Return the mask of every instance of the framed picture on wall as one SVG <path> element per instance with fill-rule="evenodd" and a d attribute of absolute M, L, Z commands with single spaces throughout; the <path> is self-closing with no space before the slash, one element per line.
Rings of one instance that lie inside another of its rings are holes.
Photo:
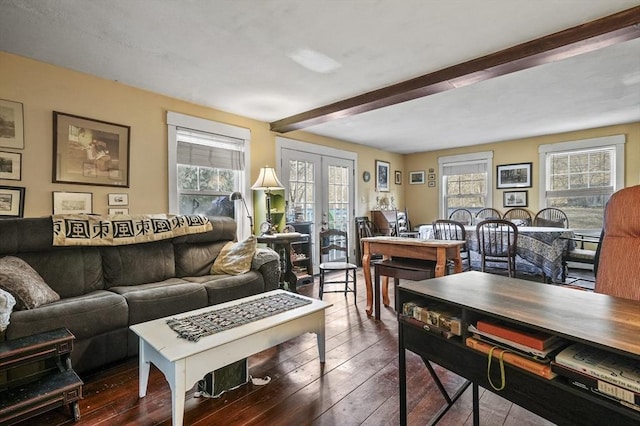
<path fill-rule="evenodd" d="M 108 205 L 111 206 L 124 206 L 129 204 L 128 195 L 129 194 L 123 193 L 119 194 L 108 194 Z"/>
<path fill-rule="evenodd" d="M 389 192 L 390 174 L 390 163 L 385 161 L 377 160 L 375 161 L 376 171 L 376 190 L 382 192 Z"/>
<path fill-rule="evenodd" d="M 93 194 L 89 192 L 71 192 L 53 191 L 53 214 L 91 214 L 93 211 L 92 198 Z"/>
<path fill-rule="evenodd" d="M 532 172 L 532 162 L 526 163 L 502 165 L 497 166 L 497 189 L 512 188 L 525 188 L 533 186 L 531 178 Z"/>
<path fill-rule="evenodd" d="M 524 190 L 525 191 L 504 191 L 503 196 L 503 207 L 528 207 L 528 191 Z"/>
<path fill-rule="evenodd" d="M 0 186 L 0 218 L 23 217 L 24 211 L 24 204 L 25 188 L 23 187 Z"/>
<path fill-rule="evenodd" d="M 108 214 L 111 215 L 129 215 L 129 209 L 127 208 L 109 208 L 108 210 Z"/>
<path fill-rule="evenodd" d="M 24 128 L 23 107 L 22 103 L 1 99 L 0 100 L 0 146 L 3 147 L 17 149 L 24 149 Z"/>
<path fill-rule="evenodd" d="M 425 182 L 425 171 L 413 171 L 409 173 L 409 183 L 412 184 L 424 184 Z"/>
<path fill-rule="evenodd" d="M 21 168 L 22 156 L 20 153 L 8 152 L 0 151 L 0 179 L 11 180 L 21 180 Z"/>
<path fill-rule="evenodd" d="M 400 171 L 395 171 L 395 184 L 397 185 L 401 185 L 402 183 L 402 172 Z"/>
<path fill-rule="evenodd" d="M 53 117 L 54 137 L 53 182 L 108 186 L 129 187 L 129 164 L 130 126 L 122 125 L 53 111 Z"/>

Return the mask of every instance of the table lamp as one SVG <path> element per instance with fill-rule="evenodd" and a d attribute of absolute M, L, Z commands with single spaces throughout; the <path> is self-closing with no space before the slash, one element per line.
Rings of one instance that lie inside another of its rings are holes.
<path fill-rule="evenodd" d="M 253 228 L 253 220 L 246 203 L 244 198 L 240 192 L 234 192 L 229 195 L 229 200 L 234 201 L 241 200 L 243 205 L 244 205 L 250 225 L 250 231 L 252 235 L 254 231 Z"/>
<path fill-rule="evenodd" d="M 261 224 L 260 231 L 264 234 L 271 234 L 273 225 L 271 221 L 271 190 L 277 190 L 284 189 L 284 187 L 277 177 L 275 169 L 267 165 L 260 169 L 258 178 L 251 188 L 253 190 L 264 190 L 266 198 L 266 222 Z"/>

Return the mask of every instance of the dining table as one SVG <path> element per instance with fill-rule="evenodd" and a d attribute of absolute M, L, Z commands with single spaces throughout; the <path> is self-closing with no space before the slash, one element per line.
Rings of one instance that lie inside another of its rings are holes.
<path fill-rule="evenodd" d="M 436 261 L 434 273 L 435 277 L 445 276 L 447 261 L 452 260 L 454 273 L 462 272 L 462 261 L 460 255 L 460 247 L 464 245 L 464 241 L 448 240 L 429 240 L 407 237 L 374 236 L 362 238 L 363 250 L 362 263 L 367 297 L 366 312 L 369 317 L 373 312 L 374 293 L 371 272 L 371 255 L 382 255 L 383 259 L 400 258 Z M 385 306 L 389 306 L 390 302 L 388 294 L 388 277 L 384 276 L 382 284 L 382 301 Z"/>
<path fill-rule="evenodd" d="M 516 259 L 516 268 L 525 272 L 542 275 L 546 281 L 554 282 L 562 282 L 563 273 L 563 255 L 575 245 L 575 235 L 572 229 L 553 227 L 518 226 L 518 235 L 516 252 L 520 259 Z M 467 247 L 469 251 L 474 268 L 478 265 L 480 261 L 476 225 L 465 225 Z M 422 225 L 419 230 L 419 238 L 429 239 L 434 238 L 432 225 Z"/>

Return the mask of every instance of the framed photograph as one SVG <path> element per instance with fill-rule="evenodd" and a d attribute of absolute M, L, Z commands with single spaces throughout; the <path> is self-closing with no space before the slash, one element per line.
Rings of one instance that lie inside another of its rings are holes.
<path fill-rule="evenodd" d="M 24 130 L 23 103 L 0 99 L 0 147 L 19 149 L 24 149 Z"/>
<path fill-rule="evenodd" d="M 0 151 L 0 179 L 13 180 L 21 180 L 21 164 L 22 154 L 18 153 Z"/>
<path fill-rule="evenodd" d="M 434 173 L 429 173 L 428 176 L 428 181 L 435 181 L 436 179 L 436 174 Z"/>
<path fill-rule="evenodd" d="M 111 206 L 121 206 L 128 205 L 129 203 L 128 198 L 128 194 L 124 193 L 121 193 L 117 194 L 108 194 L 108 205 Z"/>
<path fill-rule="evenodd" d="M 390 184 L 390 163 L 385 161 L 377 160 L 375 161 L 376 169 L 376 190 L 383 192 L 390 192 L 389 182 Z"/>
<path fill-rule="evenodd" d="M 532 162 L 527 163 L 501 165 L 497 166 L 497 189 L 510 188 L 526 188 L 532 186 L 531 176 L 532 174 Z"/>
<path fill-rule="evenodd" d="M 402 172 L 400 171 L 395 171 L 395 184 L 397 185 L 401 185 L 402 183 Z"/>
<path fill-rule="evenodd" d="M 432 180 L 428 181 L 428 187 L 436 187 L 436 181 Z"/>
<path fill-rule="evenodd" d="M 53 163 L 53 182 L 108 186 L 129 187 L 130 126 L 122 125 L 53 111 L 54 150 Z"/>
<path fill-rule="evenodd" d="M 53 214 L 91 214 L 93 211 L 92 198 L 93 194 L 88 192 L 69 192 L 53 191 Z"/>
<path fill-rule="evenodd" d="M 424 184 L 425 182 L 425 172 L 423 171 L 413 171 L 409 173 L 409 183 L 412 184 Z"/>
<path fill-rule="evenodd" d="M 25 188 L 23 187 L 0 186 L 0 218 L 23 217 L 24 213 L 24 206 Z"/>
<path fill-rule="evenodd" d="M 109 208 L 108 210 L 108 214 L 111 215 L 129 215 L 129 209 L 127 208 Z"/>
<path fill-rule="evenodd" d="M 503 196 L 503 207 L 528 207 L 528 191 L 504 191 Z"/>

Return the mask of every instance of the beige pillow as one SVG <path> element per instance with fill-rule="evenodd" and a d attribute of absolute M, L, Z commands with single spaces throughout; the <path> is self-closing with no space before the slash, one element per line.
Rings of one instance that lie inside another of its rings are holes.
<path fill-rule="evenodd" d="M 225 245 L 215 260 L 211 270 L 211 274 L 220 274 L 239 275 L 248 272 L 251 267 L 252 260 L 256 252 L 257 244 L 256 237 L 252 235 L 243 241 L 234 243 L 230 242 Z"/>
<path fill-rule="evenodd" d="M 16 300 L 15 310 L 32 309 L 59 300 L 60 296 L 46 284 L 40 275 L 27 263 L 19 258 L 11 256 L 0 258 L 0 288 L 13 295 Z"/>

